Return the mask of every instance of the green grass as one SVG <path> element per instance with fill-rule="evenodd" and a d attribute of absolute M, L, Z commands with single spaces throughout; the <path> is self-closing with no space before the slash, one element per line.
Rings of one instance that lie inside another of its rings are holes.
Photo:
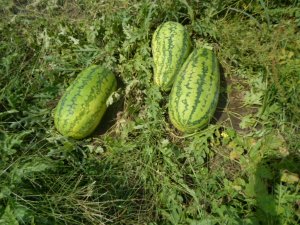
<path fill-rule="evenodd" d="M 191 225 L 240 224 L 250 225 L 259 224 L 299 224 L 300 220 L 300 143 L 299 139 L 300 111 L 300 31 L 300 3 L 295 0 L 278 1 L 258 0 L 200 1 L 178 0 L 174 1 L 126 0 L 119 1 L 69 0 L 4 0 L 0 5 L 0 224 L 12 225 L 17 224 L 187 224 Z M 169 20 L 180 22 L 187 28 L 195 46 L 206 45 L 214 48 L 221 64 L 224 78 L 221 94 L 228 100 L 218 109 L 223 115 L 205 130 L 184 136 L 172 127 L 167 116 L 167 94 L 160 91 L 153 83 L 151 44 L 152 34 L 158 25 Z M 55 130 L 53 122 L 53 110 L 64 91 L 80 71 L 91 64 L 101 64 L 114 71 L 120 83 L 115 100 L 99 127 L 91 137 L 78 141 L 63 137 Z"/>

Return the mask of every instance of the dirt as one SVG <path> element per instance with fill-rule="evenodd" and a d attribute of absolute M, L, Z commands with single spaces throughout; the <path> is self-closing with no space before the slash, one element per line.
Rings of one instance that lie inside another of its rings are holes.
<path fill-rule="evenodd" d="M 248 107 L 243 105 L 243 96 L 245 92 L 249 90 L 249 87 L 243 79 L 236 77 L 227 77 L 226 79 L 222 73 L 221 78 L 221 90 L 219 102 L 216 111 L 214 115 L 213 123 L 222 124 L 227 127 L 231 127 L 238 131 L 245 131 L 239 125 L 243 117 L 247 115 L 255 113 L 256 109 Z"/>

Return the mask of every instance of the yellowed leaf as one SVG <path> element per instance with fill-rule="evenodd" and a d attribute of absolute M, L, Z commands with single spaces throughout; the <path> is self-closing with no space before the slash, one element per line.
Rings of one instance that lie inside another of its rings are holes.
<path fill-rule="evenodd" d="M 299 175 L 295 173 L 290 172 L 286 170 L 284 171 L 283 172 L 281 176 L 281 181 L 286 183 L 293 184 L 299 182 Z"/>
<path fill-rule="evenodd" d="M 235 160 L 240 158 L 240 153 L 238 151 L 234 150 L 230 152 L 230 156 L 229 156 L 231 160 Z"/>

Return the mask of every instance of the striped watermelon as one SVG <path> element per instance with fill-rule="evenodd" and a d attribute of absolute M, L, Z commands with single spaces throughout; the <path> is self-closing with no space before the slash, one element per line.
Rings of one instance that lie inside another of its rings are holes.
<path fill-rule="evenodd" d="M 169 103 L 169 116 L 172 123 L 178 130 L 185 132 L 192 132 L 207 125 L 215 112 L 219 96 L 220 82 L 220 75 L 218 61 L 213 51 L 205 48 L 195 49 L 190 55 L 182 67 L 175 81 L 170 94 Z"/>
<path fill-rule="evenodd" d="M 179 23 L 170 21 L 163 24 L 159 26 L 156 30 L 153 35 L 152 42 L 152 51 L 154 63 L 154 81 L 162 90 L 166 91 L 170 90 L 173 84 L 175 77 L 179 70 L 182 65 L 188 56 L 191 50 L 191 41 L 189 36 L 185 28 Z"/>
<path fill-rule="evenodd" d="M 116 79 L 112 72 L 100 66 L 92 65 L 81 72 L 72 84 L 68 88 L 60 100 L 55 110 L 54 119 L 55 126 L 59 132 L 65 136 L 80 139 L 85 137 L 92 133 L 99 123 L 107 107 L 106 102 L 108 98 L 116 88 L 117 84 Z"/>

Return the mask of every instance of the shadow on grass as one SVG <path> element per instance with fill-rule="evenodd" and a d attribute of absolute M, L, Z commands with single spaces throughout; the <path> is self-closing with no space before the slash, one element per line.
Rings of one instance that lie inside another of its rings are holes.
<path fill-rule="evenodd" d="M 256 200 L 255 218 L 252 224 L 271 225 L 279 225 L 283 223 L 280 213 L 278 211 L 278 207 L 280 203 L 276 194 L 276 187 L 279 185 L 287 185 L 281 180 L 282 172 L 287 171 L 300 175 L 300 159 L 299 154 L 294 153 L 287 156 L 283 158 L 275 157 L 269 157 L 262 160 L 258 165 L 256 169 L 255 178 L 254 192 Z M 295 201 L 295 208 L 297 207 Z"/>

